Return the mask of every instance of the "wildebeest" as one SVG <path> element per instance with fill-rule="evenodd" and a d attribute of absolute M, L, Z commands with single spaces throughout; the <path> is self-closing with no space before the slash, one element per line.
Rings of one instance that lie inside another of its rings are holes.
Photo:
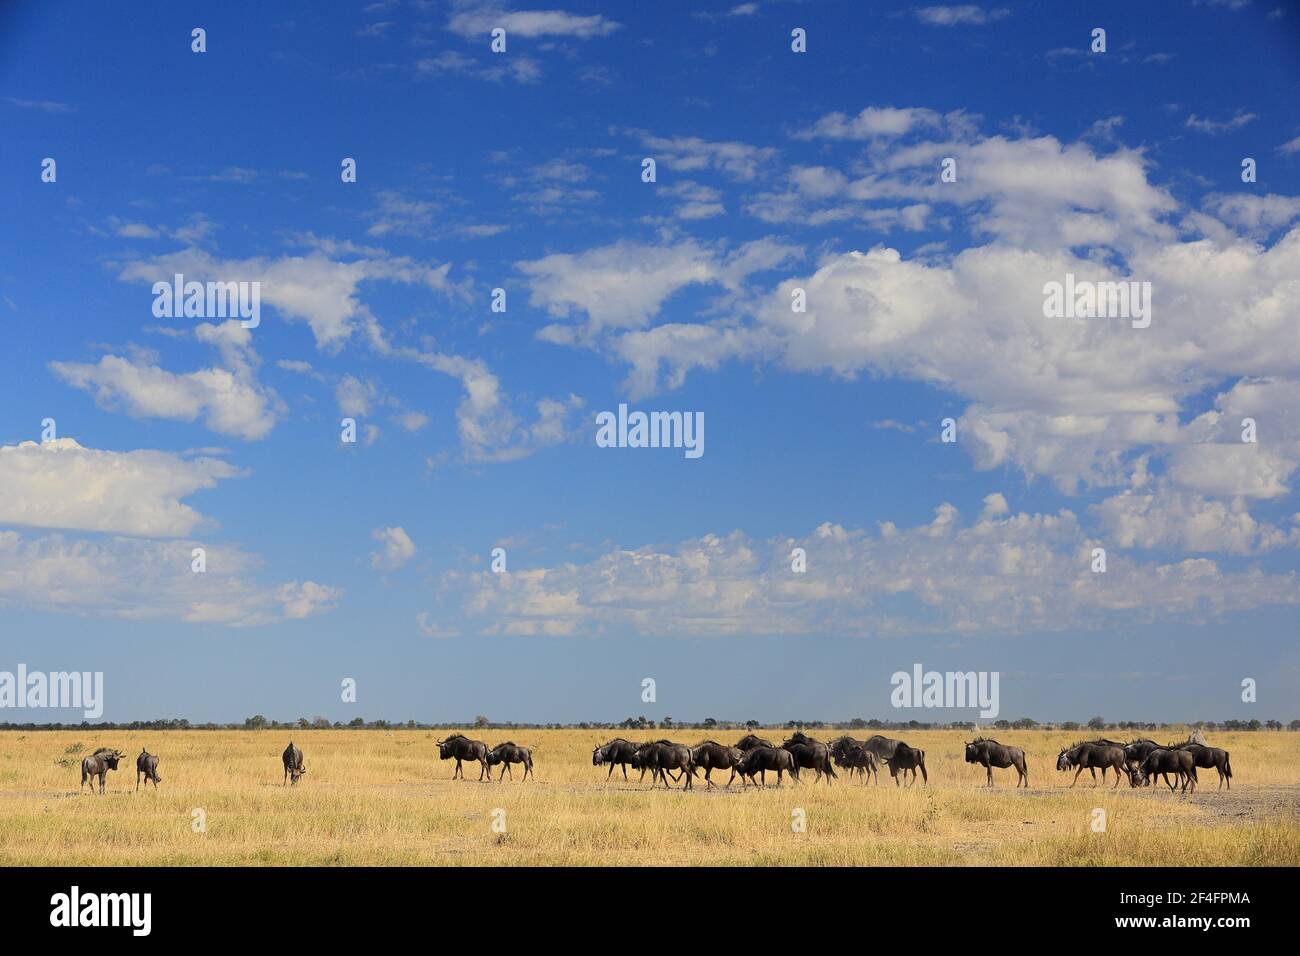
<path fill-rule="evenodd" d="M 1162 749 L 1160 745 L 1149 739 L 1139 739 L 1122 745 L 1126 761 L 1131 767 L 1135 768 L 1139 766 L 1151 752 L 1157 749 Z"/>
<path fill-rule="evenodd" d="M 925 764 L 925 751 L 911 747 L 900 742 L 894 749 L 893 755 L 885 761 L 897 787 L 899 783 L 899 771 L 906 778 L 907 772 L 911 770 L 912 778 L 909 786 L 914 785 L 918 767 L 925 783 L 928 784 L 928 776 Z"/>
<path fill-rule="evenodd" d="M 1158 749 L 1153 751 L 1146 757 L 1136 775 L 1137 782 L 1143 783 L 1152 780 L 1159 773 L 1172 792 L 1175 788 L 1175 783 L 1169 783 L 1169 773 L 1175 774 L 1175 782 L 1181 782 L 1181 792 L 1187 792 L 1189 782 L 1193 793 L 1197 783 L 1196 765 L 1194 757 L 1189 751 L 1179 750 Z"/>
<path fill-rule="evenodd" d="M 153 781 L 156 791 L 160 778 L 157 772 L 157 767 L 159 760 L 159 756 L 148 754 L 147 749 L 143 748 L 137 759 L 137 793 L 139 789 L 142 774 L 145 782 Z"/>
<path fill-rule="evenodd" d="M 768 770 L 776 772 L 779 787 L 782 781 L 784 773 L 788 772 L 797 783 L 799 776 L 799 768 L 793 754 L 786 749 L 759 745 L 745 753 L 736 767 L 736 771 L 744 778 L 758 786 L 755 775 L 759 775 L 761 785 L 765 787 L 765 775 Z"/>
<path fill-rule="evenodd" d="M 830 742 L 828 748 L 836 765 L 849 771 L 850 777 L 855 769 L 865 784 L 867 777 L 874 776 L 878 783 L 878 771 L 875 755 L 865 747 L 865 743 L 848 736 L 844 736 Z"/>
<path fill-rule="evenodd" d="M 533 772 L 532 753 L 532 748 L 517 745 L 510 741 L 495 746 L 486 756 L 486 763 L 488 767 L 501 764 L 502 768 L 498 781 L 504 777 L 507 772 L 514 778 L 510 765 L 514 763 L 521 763 L 524 767 L 524 781 Z"/>
<path fill-rule="evenodd" d="M 802 769 L 813 769 L 816 773 L 814 783 L 824 777 L 828 785 L 836 776 L 831 762 L 829 749 L 826 744 L 797 731 L 780 746 L 793 755 L 797 766 Z"/>
<path fill-rule="evenodd" d="M 638 745 L 623 738 L 617 738 L 607 743 L 596 745 L 593 751 L 592 759 L 593 767 L 608 763 L 607 783 L 616 765 L 621 765 L 625 781 L 627 780 L 627 768 L 633 761 Z"/>
<path fill-rule="evenodd" d="M 741 738 L 735 746 L 743 752 L 747 752 L 761 746 L 764 747 L 774 748 L 775 744 L 770 741 L 752 734 L 750 734 Z"/>
<path fill-rule="evenodd" d="M 303 762 L 303 754 L 300 748 L 297 748 L 291 740 L 282 755 L 282 762 L 284 766 L 284 780 L 290 780 L 292 785 L 296 785 L 299 781 L 300 777 L 307 772 Z"/>
<path fill-rule="evenodd" d="M 470 739 L 459 733 L 444 739 L 436 740 L 442 760 L 455 759 L 456 763 L 453 778 L 464 778 L 462 761 L 478 761 L 481 765 L 479 781 L 483 781 L 485 773 L 490 781 L 490 772 L 487 761 L 488 747 L 484 742 Z"/>
<path fill-rule="evenodd" d="M 906 745 L 903 741 L 887 738 L 881 735 L 873 735 L 864 742 L 863 746 L 875 756 L 879 761 L 886 761 L 893 756 L 897 748 Z"/>
<path fill-rule="evenodd" d="M 1114 744 L 1101 744 L 1094 742 L 1082 742 L 1070 748 L 1062 748 L 1058 756 L 1057 767 L 1058 771 L 1064 771 L 1076 767 L 1076 773 L 1071 788 L 1075 786 L 1083 769 L 1102 769 L 1102 783 L 1109 768 L 1115 771 L 1115 788 L 1119 785 L 1121 775 L 1127 773 L 1132 778 L 1122 745 Z"/>
<path fill-rule="evenodd" d="M 1229 754 L 1226 750 L 1192 742 L 1186 742 L 1177 746 L 1177 749 L 1192 753 L 1195 767 L 1207 769 L 1214 768 L 1218 773 L 1220 790 L 1226 780 L 1230 791 L 1232 774 Z"/>
<path fill-rule="evenodd" d="M 1027 767 L 1023 750 L 1017 747 L 1002 744 L 992 739 L 979 738 L 966 744 L 965 759 L 967 763 L 977 763 L 985 767 L 987 776 L 987 786 L 993 787 L 992 768 L 1004 769 L 1012 766 L 1018 771 L 1017 788 L 1023 783 L 1028 788 Z"/>
<path fill-rule="evenodd" d="M 664 739 L 643 744 L 638 747 L 632 762 L 634 767 L 643 771 L 649 770 L 652 776 L 651 789 L 653 789 L 656 780 L 662 779 L 667 789 L 670 785 L 667 774 L 672 771 L 678 771 L 687 778 L 683 789 L 692 789 L 693 768 L 691 748 Z M 674 776 L 675 783 L 681 776 Z"/>
<path fill-rule="evenodd" d="M 106 773 L 110 770 L 116 770 L 120 759 L 124 757 L 124 753 L 112 748 L 99 748 L 92 754 L 85 757 L 82 762 L 82 788 L 90 781 L 92 793 L 94 792 L 94 782 L 93 778 L 97 776 L 99 781 L 99 792 L 104 794 Z"/>
<path fill-rule="evenodd" d="M 727 747 L 711 740 L 706 740 L 691 749 L 692 766 L 696 769 L 703 769 L 706 783 L 708 788 L 714 787 L 711 781 L 711 773 L 713 769 L 731 769 L 732 773 L 727 782 L 728 788 L 737 775 L 736 766 L 744 756 L 744 752 L 738 747 Z"/>

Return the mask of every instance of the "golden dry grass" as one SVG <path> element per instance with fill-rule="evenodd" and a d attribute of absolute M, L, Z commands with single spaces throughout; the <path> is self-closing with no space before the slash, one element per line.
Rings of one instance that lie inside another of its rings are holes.
<path fill-rule="evenodd" d="M 452 763 L 438 761 L 433 734 L 426 731 L 0 732 L 0 865 L 413 865 L 590 865 L 594 864 L 875 865 L 1296 865 L 1300 860 L 1296 806 L 1300 790 L 1300 734 L 1290 732 L 1219 734 L 1211 742 L 1232 752 L 1233 791 L 1217 791 L 1215 771 L 1201 771 L 1201 788 L 1188 798 L 1160 789 L 1093 789 L 1086 773 L 1074 791 L 1053 763 L 1070 734 L 1008 731 L 999 738 L 1027 750 L 1032 789 L 1016 791 L 1014 771 L 995 771 L 996 791 L 985 790 L 983 768 L 964 764 L 960 731 L 909 732 L 899 735 L 926 751 L 931 786 L 898 789 L 884 772 L 879 787 L 848 783 L 741 790 L 650 791 L 592 766 L 589 757 L 597 731 L 510 731 L 515 742 L 536 746 L 537 781 L 479 784 L 477 765 L 467 766 L 468 781 L 451 781 Z M 99 746 L 117 746 L 129 754 L 102 797 L 78 794 L 80 757 Z M 160 756 L 160 791 L 135 794 L 134 758 L 143 744 Z M 290 736 L 304 751 L 309 772 L 297 788 L 282 787 L 281 753 Z M 1091 832 L 1094 807 L 1108 812 L 1106 833 Z M 493 744 L 508 737 L 504 731 L 466 731 Z M 505 834 L 491 830 L 493 810 L 505 811 Z M 806 814 L 806 832 L 793 831 L 795 810 Z M 196 808 L 205 814 L 206 833 L 192 828 Z M 700 732 L 678 731 L 673 737 L 694 744 Z"/>

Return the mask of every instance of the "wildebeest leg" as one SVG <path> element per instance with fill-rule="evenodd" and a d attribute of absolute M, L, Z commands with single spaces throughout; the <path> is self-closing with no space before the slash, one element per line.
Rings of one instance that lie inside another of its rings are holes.
<path fill-rule="evenodd" d="M 992 767 L 991 763 L 986 764 L 987 780 L 987 786 L 992 787 L 993 783 Z"/>
<path fill-rule="evenodd" d="M 621 766 L 625 782 L 628 780 L 627 769 L 627 763 L 623 763 Z M 612 766 L 611 768 L 611 774 L 612 772 Z"/>
<path fill-rule="evenodd" d="M 760 770 L 761 784 L 764 789 L 766 785 L 765 782 L 765 768 Z"/>
<path fill-rule="evenodd" d="M 706 789 L 710 789 L 714 786 L 711 782 L 711 776 L 712 766 L 705 768 L 705 773 L 704 778 L 706 782 Z"/>
<path fill-rule="evenodd" d="M 140 775 L 141 777 L 140 771 L 137 771 L 137 783 L 136 792 L 140 791 L 139 790 L 140 780 Z"/>
<path fill-rule="evenodd" d="M 1077 769 L 1075 778 L 1072 782 L 1071 787 L 1072 789 L 1077 783 L 1077 781 L 1082 771 L 1083 767 L 1081 764 Z M 1095 779 L 1095 773 L 1094 776 Z"/>
<path fill-rule="evenodd" d="M 607 774 L 607 784 L 612 776 L 612 772 L 616 765 L 612 763 L 609 766 L 609 770 Z M 626 765 L 623 765 L 623 771 L 626 780 Z"/>
<path fill-rule="evenodd" d="M 288 779 L 288 767 L 286 766 L 284 770 L 284 779 L 282 782 L 282 786 L 284 786 Z"/>

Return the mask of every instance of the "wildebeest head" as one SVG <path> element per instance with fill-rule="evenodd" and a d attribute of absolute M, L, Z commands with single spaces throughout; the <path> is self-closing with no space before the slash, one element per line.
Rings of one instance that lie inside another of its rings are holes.
<path fill-rule="evenodd" d="M 1062 771 L 1070 769 L 1071 763 L 1068 749 L 1064 747 L 1060 750 L 1056 767 L 1057 771 Z"/>
<path fill-rule="evenodd" d="M 107 768 L 114 770 L 118 769 L 118 764 L 120 760 L 126 756 L 124 752 L 111 748 L 98 748 L 92 756 L 100 759 Z"/>
<path fill-rule="evenodd" d="M 459 748 L 459 742 L 465 739 L 463 734 L 455 734 L 444 740 L 439 738 L 436 742 L 439 748 L 440 759 L 445 760 L 455 757 Z"/>
<path fill-rule="evenodd" d="M 978 749 L 975 742 L 967 742 L 965 746 L 965 761 L 968 763 L 974 763 L 978 761 Z"/>

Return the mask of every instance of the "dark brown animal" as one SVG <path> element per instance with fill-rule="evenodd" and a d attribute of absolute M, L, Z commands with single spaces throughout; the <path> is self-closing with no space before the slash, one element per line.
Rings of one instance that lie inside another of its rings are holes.
<path fill-rule="evenodd" d="M 638 745 L 623 738 L 617 738 L 605 744 L 598 744 L 593 750 L 592 762 L 593 766 L 608 765 L 607 782 L 612 776 L 612 772 L 616 765 L 621 765 L 625 782 L 627 778 L 627 766 L 632 763 Z"/>
<path fill-rule="evenodd" d="M 114 749 L 108 748 L 99 748 L 94 753 L 82 759 L 82 788 L 90 781 L 92 793 L 94 792 L 94 777 L 98 777 L 99 785 L 99 793 L 103 794 L 105 790 L 105 779 L 108 771 L 118 769 L 118 763 L 126 754 Z"/>
<path fill-rule="evenodd" d="M 1183 750 L 1193 754 L 1195 767 L 1205 769 L 1214 768 L 1218 773 L 1220 790 L 1226 781 L 1230 791 L 1232 774 L 1229 751 L 1195 743 L 1189 742 L 1179 745 L 1177 749 Z"/>
<path fill-rule="evenodd" d="M 524 766 L 524 781 L 533 773 L 532 748 L 517 745 L 510 741 L 495 746 L 486 756 L 486 763 L 489 767 L 499 764 L 503 765 L 498 782 L 509 772 L 513 780 L 513 773 L 510 765 L 517 762 Z"/>
<path fill-rule="evenodd" d="M 1153 779 L 1155 775 L 1160 774 L 1172 793 L 1176 783 L 1181 783 L 1181 792 L 1187 792 L 1189 782 L 1193 793 L 1197 783 L 1196 765 L 1192 754 L 1184 750 L 1157 749 L 1149 754 L 1143 762 L 1137 774 L 1138 782 L 1143 783 Z M 1175 774 L 1175 783 L 1170 783 L 1169 773 Z"/>
<path fill-rule="evenodd" d="M 737 775 L 736 766 L 745 754 L 739 747 L 726 747 L 710 739 L 691 749 L 692 766 L 696 769 L 703 769 L 706 788 L 712 788 L 711 773 L 713 769 L 731 769 L 732 773 L 726 785 L 728 788 Z"/>
<path fill-rule="evenodd" d="M 826 744 L 805 735 L 801 732 L 795 732 L 790 738 L 783 742 L 782 747 L 793 755 L 797 766 L 802 769 L 813 769 L 815 773 L 814 783 L 824 778 L 829 786 L 832 780 L 837 777 L 831 762 L 829 749 Z"/>
<path fill-rule="evenodd" d="M 775 744 L 770 741 L 752 734 L 750 734 L 741 738 L 735 746 L 743 752 L 747 752 L 760 746 L 765 747 L 774 748 Z"/>
<path fill-rule="evenodd" d="M 967 763 L 976 763 L 985 767 L 987 776 L 987 786 L 993 787 L 992 768 L 1004 769 L 1013 766 L 1017 771 L 1017 788 L 1022 784 L 1028 789 L 1027 767 L 1023 750 L 1017 747 L 999 744 L 996 740 L 980 738 L 966 744 L 965 759 Z"/>
<path fill-rule="evenodd" d="M 1119 745 L 1105 745 L 1092 742 L 1077 743 L 1073 748 L 1062 748 L 1058 756 L 1057 768 L 1059 772 L 1076 768 L 1076 773 L 1071 785 L 1072 789 L 1077 783 L 1078 778 L 1084 769 L 1101 769 L 1103 785 L 1107 769 L 1113 769 L 1116 777 L 1114 787 L 1118 786 L 1122 775 L 1128 774 L 1132 783 L 1132 776 L 1123 746 Z"/>
<path fill-rule="evenodd" d="M 778 785 L 780 787 L 784 774 L 788 772 L 795 781 L 799 781 L 799 768 L 793 754 L 782 748 L 763 746 L 757 746 L 745 753 L 736 768 L 738 773 L 756 786 L 760 785 L 754 778 L 759 775 L 761 786 L 765 787 L 766 772 L 773 771 L 777 774 Z"/>
<path fill-rule="evenodd" d="M 485 775 L 490 782 L 490 772 L 487 761 L 488 747 L 484 742 L 470 739 L 461 734 L 455 734 L 448 738 L 436 741 L 442 760 L 455 759 L 456 763 L 452 779 L 459 777 L 464 780 L 462 761 L 478 761 L 481 765 L 479 781 L 483 780 Z"/>
<path fill-rule="evenodd" d="M 871 751 L 867 750 L 863 743 L 857 741 L 836 748 L 835 741 L 830 745 L 833 759 L 837 766 L 849 770 L 850 777 L 855 770 L 865 783 L 868 777 L 872 777 L 878 784 L 878 769 L 875 756 Z M 853 738 L 840 738 L 849 740 Z"/>
<path fill-rule="evenodd" d="M 284 766 L 284 780 L 291 780 L 291 785 L 297 785 L 301 776 L 307 772 L 303 762 L 303 754 L 300 748 L 296 747 L 291 740 L 282 755 L 282 762 Z"/>
<path fill-rule="evenodd" d="M 679 773 L 673 777 L 674 783 L 685 775 L 686 781 L 683 789 L 692 789 L 693 769 L 691 751 L 689 747 L 666 740 L 659 740 L 640 745 L 634 757 L 633 766 L 643 770 L 649 770 L 652 776 L 651 789 L 654 788 L 656 780 L 663 780 L 666 789 L 670 787 L 668 773 L 674 771 Z"/>
<path fill-rule="evenodd" d="M 916 772 L 918 768 L 924 781 L 928 786 L 928 776 L 925 764 L 925 751 L 899 743 L 891 757 L 886 760 L 886 764 L 897 787 L 899 783 L 899 773 L 902 772 L 904 780 L 910 770 L 912 777 L 908 786 L 914 785 L 916 777 Z"/>
<path fill-rule="evenodd" d="M 137 758 L 137 793 L 139 789 L 142 774 L 146 782 L 153 781 L 156 791 L 160 778 L 157 772 L 159 756 L 148 754 L 146 749 L 142 748 L 141 754 Z"/>

